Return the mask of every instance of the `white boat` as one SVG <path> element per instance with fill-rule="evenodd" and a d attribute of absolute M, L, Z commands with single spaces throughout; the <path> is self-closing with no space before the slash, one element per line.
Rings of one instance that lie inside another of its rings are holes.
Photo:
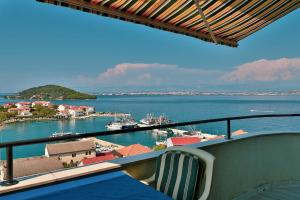
<path fill-rule="evenodd" d="M 133 118 L 126 116 L 128 117 L 115 118 L 115 121 L 111 122 L 110 123 L 106 125 L 107 130 L 121 130 L 134 128 L 138 127 L 138 125 Z"/>
<path fill-rule="evenodd" d="M 51 138 L 64 136 L 71 135 L 76 135 L 80 133 L 65 132 L 55 132 L 50 136 Z"/>
<path fill-rule="evenodd" d="M 165 115 L 161 115 L 157 117 L 156 118 L 153 114 L 149 113 L 148 113 L 146 117 L 146 118 L 141 119 L 140 122 L 139 126 L 142 127 L 157 125 L 169 124 L 170 122 Z"/>

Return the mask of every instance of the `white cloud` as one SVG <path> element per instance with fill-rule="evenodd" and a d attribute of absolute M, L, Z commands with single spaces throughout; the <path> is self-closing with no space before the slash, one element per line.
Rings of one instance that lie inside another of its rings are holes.
<path fill-rule="evenodd" d="M 238 82 L 248 82 L 255 81 L 262 82 L 283 81 L 287 81 L 296 80 L 300 79 L 300 58 L 283 58 L 275 60 L 269 60 L 263 59 L 248 63 L 239 66 L 233 71 L 226 74 L 221 78 L 224 80 Z"/>
<path fill-rule="evenodd" d="M 202 84 L 216 80 L 221 73 L 220 71 L 198 69 L 192 68 L 184 68 L 174 65 L 155 63 L 148 64 L 142 63 L 122 63 L 110 68 L 94 77 L 80 75 L 78 78 L 80 82 L 88 85 L 107 86 L 121 87 L 126 86 L 189 86 L 189 85 L 194 86 L 198 84 Z"/>

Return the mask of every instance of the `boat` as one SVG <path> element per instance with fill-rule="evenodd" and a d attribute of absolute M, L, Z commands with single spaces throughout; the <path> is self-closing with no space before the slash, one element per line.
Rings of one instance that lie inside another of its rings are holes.
<path fill-rule="evenodd" d="M 65 132 L 54 132 L 50 137 L 52 138 L 64 136 L 74 135 L 78 135 L 79 133 Z"/>
<path fill-rule="evenodd" d="M 115 118 L 115 120 L 106 125 L 107 130 L 122 130 L 126 129 L 137 128 L 138 126 L 137 122 L 135 122 L 135 121 L 132 117 L 128 116 L 123 116 L 125 117 L 121 117 Z"/>
<path fill-rule="evenodd" d="M 169 124 L 171 122 L 165 115 L 161 115 L 157 117 L 156 118 L 153 114 L 149 113 L 148 113 L 146 117 L 140 120 L 140 122 L 139 126 L 142 127 L 152 126 L 156 125 L 160 125 Z"/>

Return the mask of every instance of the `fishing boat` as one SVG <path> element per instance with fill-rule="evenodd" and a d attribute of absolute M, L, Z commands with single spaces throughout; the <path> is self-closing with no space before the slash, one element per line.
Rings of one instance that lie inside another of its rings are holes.
<path fill-rule="evenodd" d="M 160 125 L 169 124 L 171 122 L 165 115 L 161 115 L 157 117 L 156 118 L 153 114 L 149 113 L 148 113 L 146 117 L 140 120 L 140 122 L 139 126 L 142 127 L 152 126 L 156 125 Z"/>
<path fill-rule="evenodd" d="M 129 116 L 124 116 L 126 117 L 121 117 L 115 118 L 115 120 L 106 125 L 107 130 L 121 130 L 134 128 L 138 127 L 138 125 L 136 121 L 131 117 Z"/>

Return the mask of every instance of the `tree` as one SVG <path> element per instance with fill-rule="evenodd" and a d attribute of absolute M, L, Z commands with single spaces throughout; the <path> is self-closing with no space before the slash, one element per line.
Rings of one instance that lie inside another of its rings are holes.
<path fill-rule="evenodd" d="M 42 105 L 36 105 L 35 107 L 34 105 L 33 111 L 32 113 L 34 117 L 53 117 L 56 115 L 57 111 L 54 109 L 49 108 L 41 106 Z"/>

